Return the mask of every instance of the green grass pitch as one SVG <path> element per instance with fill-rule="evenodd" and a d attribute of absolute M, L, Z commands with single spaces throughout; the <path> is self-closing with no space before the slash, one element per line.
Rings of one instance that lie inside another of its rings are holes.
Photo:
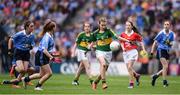
<path fill-rule="evenodd" d="M 59 94 L 63 95 L 68 94 L 79 95 L 79 94 L 83 95 L 88 94 L 97 94 L 95 95 L 104 94 L 108 95 L 117 94 L 123 94 L 121 95 L 128 94 L 146 94 L 144 95 L 151 94 L 166 94 L 170 95 L 175 94 L 180 94 L 180 76 L 168 76 L 169 83 L 169 87 L 165 88 L 162 85 L 162 77 L 161 77 L 157 80 L 155 88 L 150 85 L 151 80 L 150 76 L 141 76 L 141 83 L 139 87 L 135 86 L 136 87 L 132 89 L 128 89 L 128 76 L 107 76 L 108 89 L 106 90 L 102 90 L 101 85 L 101 83 L 98 84 L 98 88 L 96 91 L 92 90 L 89 82 L 86 76 L 85 75 L 81 75 L 80 80 L 80 85 L 78 86 L 73 86 L 71 83 L 74 76 L 75 75 L 68 75 L 54 74 L 43 86 L 44 91 L 36 91 L 34 90 L 34 86 L 28 86 L 27 90 L 22 88 L 18 89 L 12 88 L 11 85 L 0 85 L 0 94 L 19 94 L 46 94 L 44 95 L 51 94 Z M 6 79 L 10 79 L 9 75 L 0 75 L 0 80 L 1 82 Z M 36 83 L 37 81 L 38 80 L 34 80 L 33 83 Z M 20 85 L 22 86 L 22 82 Z"/>

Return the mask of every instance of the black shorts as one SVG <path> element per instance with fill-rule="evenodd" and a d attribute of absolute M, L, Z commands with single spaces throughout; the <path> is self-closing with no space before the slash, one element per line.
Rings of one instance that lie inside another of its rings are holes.
<path fill-rule="evenodd" d="M 14 57 L 16 60 L 29 61 L 30 57 L 30 53 L 29 50 L 25 51 L 19 49 L 15 49 L 14 53 Z"/>
<path fill-rule="evenodd" d="M 38 66 L 42 66 L 48 64 L 49 64 L 49 57 L 46 56 L 43 52 L 44 51 L 37 51 L 35 55 L 35 65 Z"/>
<path fill-rule="evenodd" d="M 167 60 L 169 60 L 169 56 L 170 58 L 168 51 L 168 50 L 163 49 L 159 49 L 158 51 L 157 49 L 157 59 L 164 58 Z"/>

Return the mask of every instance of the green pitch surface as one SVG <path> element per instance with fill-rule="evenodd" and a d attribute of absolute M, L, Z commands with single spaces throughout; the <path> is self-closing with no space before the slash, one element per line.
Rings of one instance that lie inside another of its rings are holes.
<path fill-rule="evenodd" d="M 89 82 L 86 76 L 84 75 L 83 74 L 80 78 L 80 84 L 79 86 L 75 86 L 71 84 L 72 80 L 74 76 L 72 75 L 62 75 L 54 74 L 43 86 L 44 91 L 36 91 L 34 90 L 34 86 L 28 86 L 27 90 L 22 88 L 18 89 L 12 88 L 11 85 L 0 85 L 0 94 L 47 94 L 70 94 L 77 95 L 82 94 L 80 95 L 89 94 L 97 94 L 95 95 L 104 94 L 108 95 L 115 94 L 147 94 L 169 94 L 167 95 L 174 94 L 180 94 L 180 75 L 179 77 L 175 76 L 170 76 L 168 77 L 169 83 L 169 87 L 165 88 L 162 85 L 162 77 L 161 77 L 158 79 L 155 87 L 152 87 L 150 83 L 151 81 L 151 80 L 150 76 L 141 76 L 141 83 L 139 87 L 135 86 L 136 87 L 132 89 L 128 89 L 128 77 L 126 76 L 120 76 L 116 77 L 108 76 L 107 79 L 108 86 L 109 86 L 107 90 L 102 90 L 101 86 L 101 82 L 98 86 L 98 88 L 96 91 L 92 90 Z M 2 81 L 6 79 L 10 79 L 11 78 L 7 75 L 0 75 L 0 81 Z M 31 82 L 36 83 L 37 83 L 37 80 Z M 22 86 L 22 82 L 20 85 Z"/>

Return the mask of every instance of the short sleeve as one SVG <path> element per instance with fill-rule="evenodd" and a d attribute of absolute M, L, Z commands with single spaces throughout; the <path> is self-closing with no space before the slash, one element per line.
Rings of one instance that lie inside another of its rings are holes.
<path fill-rule="evenodd" d="M 173 32 L 171 38 L 170 36 L 170 41 L 174 41 L 175 39 L 175 34 Z"/>
<path fill-rule="evenodd" d="M 161 39 L 161 37 L 162 33 L 159 33 L 154 39 L 154 40 L 159 42 Z"/>
<path fill-rule="evenodd" d="M 12 40 L 16 39 L 17 37 L 18 39 L 18 35 L 19 36 L 23 33 L 21 32 L 17 32 L 17 33 L 11 36 Z"/>
<path fill-rule="evenodd" d="M 118 36 L 124 38 L 123 33 L 122 33 Z M 125 42 L 123 40 L 119 40 L 121 42 Z"/>
<path fill-rule="evenodd" d="M 136 34 L 136 37 L 137 41 L 142 42 L 142 36 L 138 34 Z"/>
<path fill-rule="evenodd" d="M 76 43 L 78 43 L 78 45 L 81 41 L 82 32 L 81 34 L 80 32 L 76 38 Z"/>

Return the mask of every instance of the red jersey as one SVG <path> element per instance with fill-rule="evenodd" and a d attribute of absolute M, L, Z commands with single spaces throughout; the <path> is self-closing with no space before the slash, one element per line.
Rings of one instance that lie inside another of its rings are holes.
<path fill-rule="evenodd" d="M 133 32 L 129 35 L 126 34 L 128 33 L 124 32 L 119 36 L 126 39 L 130 41 L 136 41 L 141 42 L 142 41 L 142 37 L 138 34 L 134 32 Z M 132 44 L 128 42 L 124 41 L 120 41 L 123 51 L 129 51 L 127 50 L 137 49 L 138 46 L 136 44 Z"/>

